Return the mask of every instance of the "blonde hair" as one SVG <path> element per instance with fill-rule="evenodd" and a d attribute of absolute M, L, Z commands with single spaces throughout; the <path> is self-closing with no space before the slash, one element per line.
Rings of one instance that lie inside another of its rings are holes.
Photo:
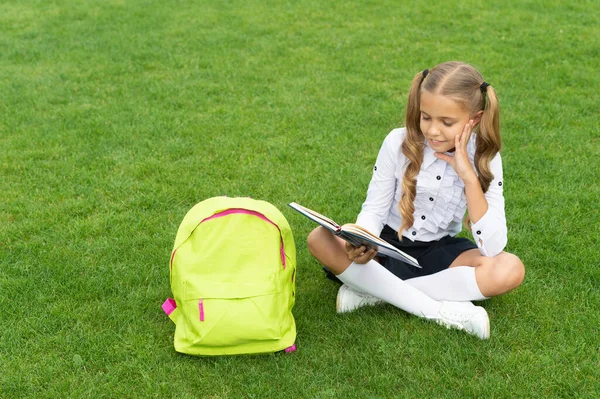
<path fill-rule="evenodd" d="M 402 194 L 399 207 L 402 218 L 402 225 L 397 233 L 402 240 L 402 232 L 410 228 L 414 222 L 414 201 L 416 194 L 416 179 L 423 161 L 424 137 L 420 129 L 420 95 L 424 91 L 449 97 L 456 101 L 473 114 L 483 110 L 481 121 L 474 132 L 477 138 L 474 162 L 480 185 L 485 193 L 494 177 L 490 168 L 490 162 L 499 151 L 501 146 L 499 119 L 499 105 L 495 91 L 492 86 L 482 87 L 483 77 L 473 66 L 464 63 L 452 61 L 440 64 L 430 70 L 417 73 L 413 79 L 410 89 L 406 112 L 406 136 L 401 147 L 403 153 L 407 159 L 407 163 L 402 182 Z"/>

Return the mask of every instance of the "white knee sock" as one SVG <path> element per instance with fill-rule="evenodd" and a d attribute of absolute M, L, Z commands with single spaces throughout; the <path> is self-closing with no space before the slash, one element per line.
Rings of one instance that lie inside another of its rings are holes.
<path fill-rule="evenodd" d="M 431 298 L 416 288 L 408 284 L 390 272 L 380 264 L 373 260 L 365 264 L 357 264 L 353 262 L 345 271 L 337 276 L 340 280 L 354 289 L 376 297 L 389 303 L 414 315 L 430 319 L 437 318 L 441 303 Z"/>
<path fill-rule="evenodd" d="M 405 280 L 408 284 L 418 289 L 433 299 L 441 301 L 475 301 L 488 299 L 480 291 L 476 281 L 475 272 L 475 268 L 467 266 L 453 267 L 431 275 Z"/>

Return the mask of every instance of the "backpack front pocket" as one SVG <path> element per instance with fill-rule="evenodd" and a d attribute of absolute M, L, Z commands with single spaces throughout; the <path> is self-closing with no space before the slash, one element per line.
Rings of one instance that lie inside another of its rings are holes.
<path fill-rule="evenodd" d="M 238 284 L 208 283 L 202 284 L 210 289 L 195 290 L 187 281 L 185 285 L 186 289 L 183 312 L 184 316 L 178 325 L 176 334 L 190 347 L 199 346 L 217 347 L 222 346 L 243 345 L 251 342 L 277 340 L 282 337 L 282 323 L 281 306 L 278 306 L 280 294 L 274 281 L 268 284 Z"/>

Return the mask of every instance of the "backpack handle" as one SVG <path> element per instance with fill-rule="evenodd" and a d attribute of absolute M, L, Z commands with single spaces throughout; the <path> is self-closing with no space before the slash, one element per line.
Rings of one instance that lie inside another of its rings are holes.
<path fill-rule="evenodd" d="M 279 226 L 274 222 L 262 213 L 253 210 L 242 208 L 229 208 L 215 213 L 210 216 L 204 218 L 191 229 L 185 232 L 182 236 L 185 239 L 179 240 L 179 244 L 174 249 L 171 254 L 170 267 L 172 270 L 172 265 L 175 254 L 180 245 L 188 239 L 196 228 L 201 224 L 207 221 L 217 218 L 234 214 L 246 214 L 255 216 L 275 226 L 279 232 L 280 238 L 280 254 L 282 263 L 284 270 L 286 267 L 286 260 L 283 235 Z"/>

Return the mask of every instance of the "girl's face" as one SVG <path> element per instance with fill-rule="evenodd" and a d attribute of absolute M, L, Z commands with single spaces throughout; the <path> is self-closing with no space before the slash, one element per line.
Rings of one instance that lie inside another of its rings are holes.
<path fill-rule="evenodd" d="M 454 150 L 455 144 L 455 137 L 462 132 L 469 120 L 473 119 L 476 125 L 480 120 L 482 111 L 479 112 L 473 117 L 470 112 L 464 109 L 461 104 L 449 97 L 438 94 L 433 94 L 425 91 L 421 93 L 420 102 L 420 129 L 434 151 L 439 152 L 450 152 Z"/>

